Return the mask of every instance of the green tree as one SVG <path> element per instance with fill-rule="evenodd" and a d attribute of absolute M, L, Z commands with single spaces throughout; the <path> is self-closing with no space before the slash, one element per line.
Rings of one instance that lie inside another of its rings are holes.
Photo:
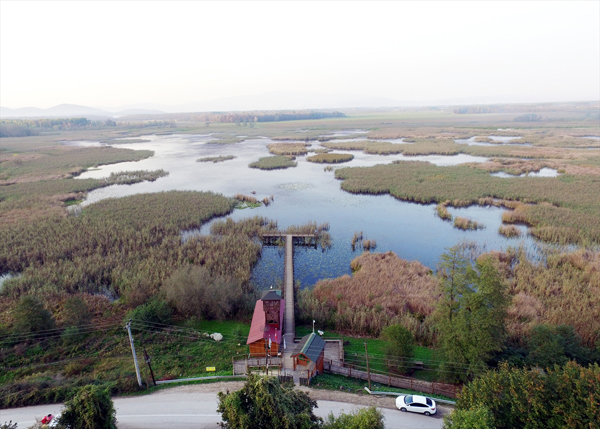
<path fill-rule="evenodd" d="M 462 413 L 479 408 L 487 408 L 493 415 L 494 427 L 498 429 L 520 428 L 527 429 L 595 428 L 600 420 L 600 367 L 596 364 L 584 368 L 573 361 L 562 367 L 558 366 L 549 369 L 547 373 L 523 368 L 514 368 L 502 363 L 498 371 L 489 371 L 464 387 L 457 402 L 456 410 Z M 470 426 L 449 426 L 460 428 Z"/>
<path fill-rule="evenodd" d="M 538 325 L 532 331 L 528 339 L 527 344 L 529 351 L 526 361 L 529 365 L 535 366 L 539 366 L 543 368 L 550 367 L 556 364 L 562 365 L 566 364 L 569 360 L 574 360 L 581 364 L 588 364 L 592 358 L 592 352 L 581 345 L 581 339 L 572 326 L 566 325 L 553 326 L 545 325 Z"/>
<path fill-rule="evenodd" d="M 485 407 L 479 407 L 471 409 L 456 409 L 450 414 L 445 416 L 443 429 L 494 429 L 496 428 L 493 415 L 489 409 Z"/>
<path fill-rule="evenodd" d="M 506 288 L 492 258 L 484 255 L 473 264 L 465 255 L 463 246 L 455 246 L 443 255 L 437 274 L 440 280 L 441 294 L 434 316 L 435 328 L 438 333 L 438 345 L 445 362 L 440 367 L 441 375 L 449 381 L 466 381 L 472 379 L 487 368 L 487 363 L 495 351 L 502 350 L 505 337 L 505 323 L 506 311 L 509 301 Z"/>
<path fill-rule="evenodd" d="M 381 330 L 380 338 L 385 341 L 385 351 L 388 369 L 396 371 L 403 374 L 407 372 L 411 367 L 414 355 L 415 341 L 412 333 L 402 326 L 398 325 L 390 325 Z"/>
<path fill-rule="evenodd" d="M 217 410 L 222 416 L 223 423 L 220 425 L 225 428 L 246 429 L 306 429 L 319 428 L 322 423 L 322 419 L 314 415 L 313 408 L 317 406 L 316 401 L 310 398 L 306 393 L 294 389 L 292 385 L 281 385 L 276 377 L 262 377 L 254 375 L 250 375 L 242 389 L 234 392 L 218 393 L 219 404 Z"/>
<path fill-rule="evenodd" d="M 384 429 L 384 417 L 380 410 L 373 407 L 360 409 L 349 414 L 342 413 L 336 419 L 332 413 L 329 414 L 327 419 L 322 427 L 325 429 Z"/>
<path fill-rule="evenodd" d="M 22 334 L 38 333 L 55 328 L 55 322 L 50 312 L 44 308 L 44 305 L 42 301 L 35 297 L 30 295 L 24 295 L 20 300 L 14 309 L 12 313 L 14 321 L 13 328 L 15 333 Z"/>
<path fill-rule="evenodd" d="M 108 392 L 96 386 L 89 385 L 80 389 L 75 396 L 71 400 L 67 401 L 58 421 L 59 427 L 74 429 L 116 429 L 116 412 L 114 408 L 113 402 Z"/>

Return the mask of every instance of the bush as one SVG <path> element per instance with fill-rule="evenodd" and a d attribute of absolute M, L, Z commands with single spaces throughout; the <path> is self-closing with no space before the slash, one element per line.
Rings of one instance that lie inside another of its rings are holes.
<path fill-rule="evenodd" d="M 58 421 L 59 427 L 63 427 L 71 429 L 116 429 L 116 412 L 114 408 L 113 402 L 108 392 L 96 386 L 90 385 L 80 389 L 73 399 L 67 401 Z"/>
<path fill-rule="evenodd" d="M 336 419 L 331 412 L 322 428 L 326 429 L 384 429 L 384 416 L 379 410 L 374 407 L 368 407 L 370 408 L 360 409 L 350 414 L 340 414 Z"/>
<path fill-rule="evenodd" d="M 155 298 L 142 305 L 139 306 L 127 313 L 125 320 L 125 323 L 131 319 L 141 322 L 152 324 L 170 324 L 172 321 L 172 309 L 165 301 Z"/>
<path fill-rule="evenodd" d="M 196 317 L 202 319 L 216 319 L 220 320 L 238 316 L 246 309 L 247 298 L 240 282 L 231 277 L 223 276 L 211 276 L 209 270 L 203 267 L 189 265 L 178 270 L 165 282 L 162 289 L 170 302 L 172 302 L 176 309 L 187 317 Z"/>
<path fill-rule="evenodd" d="M 19 334 L 26 334 L 37 333 L 55 328 L 55 322 L 50 312 L 44 308 L 44 304 L 38 298 L 28 295 L 22 297 L 12 313 L 14 321 L 13 330 Z"/>
<path fill-rule="evenodd" d="M 493 415 L 489 409 L 485 407 L 477 407 L 472 409 L 456 409 L 451 414 L 444 417 L 444 424 L 443 429 L 495 429 L 494 419 Z"/>
<path fill-rule="evenodd" d="M 65 326 L 72 327 L 79 327 L 87 325 L 91 322 L 91 314 L 84 301 L 79 296 L 72 296 L 66 300 L 63 306 L 63 321 Z"/>

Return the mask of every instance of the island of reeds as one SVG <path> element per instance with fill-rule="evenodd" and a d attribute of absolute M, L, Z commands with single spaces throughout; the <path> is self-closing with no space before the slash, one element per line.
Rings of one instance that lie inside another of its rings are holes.
<path fill-rule="evenodd" d="M 285 169 L 287 168 L 294 167 L 298 164 L 293 160 L 293 157 L 285 156 L 270 156 L 266 157 L 262 157 L 257 161 L 249 164 L 249 168 L 255 168 L 263 170 Z"/>
<path fill-rule="evenodd" d="M 308 162 L 321 163 L 342 163 L 351 161 L 355 157 L 351 154 L 327 153 L 318 153 L 320 154 L 310 156 L 306 158 Z"/>

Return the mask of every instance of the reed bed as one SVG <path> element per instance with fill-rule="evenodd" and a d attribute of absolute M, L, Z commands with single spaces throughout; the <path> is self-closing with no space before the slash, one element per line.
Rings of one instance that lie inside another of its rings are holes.
<path fill-rule="evenodd" d="M 354 157 L 352 154 L 326 153 L 319 154 L 307 157 L 307 161 L 317 163 L 342 163 L 351 161 Z"/>
<path fill-rule="evenodd" d="M 261 158 L 257 161 L 250 164 L 249 165 L 250 168 L 256 168 L 264 170 L 284 169 L 297 166 L 297 164 L 291 157 L 285 156 L 270 156 Z"/>
<path fill-rule="evenodd" d="M 195 161 L 197 162 L 211 162 L 216 163 L 234 159 L 237 158 L 233 155 L 220 155 L 222 156 L 206 157 L 200 158 Z"/>
<path fill-rule="evenodd" d="M 236 194 L 233 198 L 239 201 L 243 202 L 247 202 L 253 204 L 258 204 L 259 202 L 260 201 L 256 198 L 252 196 L 247 196 L 243 194 Z"/>
<path fill-rule="evenodd" d="M 457 216 L 454 220 L 453 226 L 457 228 L 464 230 L 473 230 L 484 229 L 485 225 L 464 217 L 459 217 Z"/>
<path fill-rule="evenodd" d="M 261 246 L 249 236 L 237 232 L 251 230 L 257 221 L 251 220 L 230 224 L 220 229 L 219 237 L 207 236 L 183 242 L 180 236 L 182 230 L 196 228 L 213 217 L 230 213 L 235 204 L 234 200 L 210 193 L 173 191 L 159 194 L 141 194 L 123 198 L 104 200 L 86 207 L 78 217 L 57 218 L 0 231 L 0 272 L 22 273 L 19 277 L 6 281 L 3 293 L 10 296 L 17 296 L 26 293 L 69 293 L 86 292 L 121 297 L 130 305 L 138 305 L 157 292 L 161 284 L 175 270 L 186 264 L 205 266 L 212 275 L 233 277 L 248 287 L 252 268 L 260 256 Z"/>
<path fill-rule="evenodd" d="M 311 145 L 307 143 L 274 143 L 267 145 L 269 152 L 275 155 L 300 156 L 308 154 L 308 147 Z"/>
<path fill-rule="evenodd" d="M 299 297 L 300 316 L 307 320 L 316 319 L 321 325 L 340 332 L 357 335 L 378 336 L 382 328 L 390 324 L 400 324 L 412 332 L 419 341 L 431 340 L 431 332 L 428 322 L 424 322 L 425 317 L 432 313 L 437 295 L 437 281 L 431 274 L 429 269 L 416 261 L 410 262 L 401 259 L 391 252 L 385 253 L 364 253 L 352 261 L 351 267 L 354 273 L 351 277 L 347 275 L 334 279 L 322 280 L 311 290 L 306 289 L 300 292 Z"/>
<path fill-rule="evenodd" d="M 448 221 L 452 220 L 452 216 L 448 211 L 447 206 L 447 202 L 443 203 L 441 203 L 436 206 L 435 210 L 438 217 L 443 220 L 448 220 Z"/>
<path fill-rule="evenodd" d="M 0 155 L 0 163 L 4 180 L 18 179 L 23 182 L 26 176 L 31 181 L 67 177 L 79 174 L 89 168 L 97 166 L 129 161 L 136 161 L 153 156 L 154 151 L 142 150 L 136 151 L 129 149 L 125 149 L 109 147 L 87 147 L 58 146 L 41 148 L 34 152 Z"/>
<path fill-rule="evenodd" d="M 324 171 L 327 172 L 334 171 L 334 167 L 330 165 L 324 167 Z"/>
<path fill-rule="evenodd" d="M 362 248 L 366 251 L 374 250 L 377 246 L 376 242 L 375 240 L 363 239 L 361 243 Z"/>
<path fill-rule="evenodd" d="M 512 225 L 501 225 L 499 228 L 498 233 L 508 238 L 517 238 L 521 236 L 522 234 L 521 232 L 516 226 Z"/>
<path fill-rule="evenodd" d="M 361 243 L 363 238 L 363 232 L 361 231 L 359 232 L 355 232 L 351 241 L 351 244 L 353 251 L 356 245 Z"/>
<path fill-rule="evenodd" d="M 570 243 L 585 244 L 600 243 L 600 177 L 590 175 L 584 176 L 566 175 L 555 178 L 521 177 L 510 179 L 497 178 L 478 168 L 463 165 L 448 167 L 438 167 L 428 163 L 415 161 L 411 162 L 403 161 L 396 164 L 379 165 L 371 167 L 339 168 L 335 171 L 336 178 L 343 180 L 341 187 L 348 192 L 357 193 L 376 194 L 389 193 L 398 199 L 423 203 L 441 203 L 449 201 L 448 206 L 466 206 L 479 203 L 480 199 L 484 201 L 504 200 L 504 206 L 511 200 L 520 206 L 513 214 L 504 215 L 503 221 L 507 223 L 522 222 L 532 227 L 531 234 L 543 240 L 558 243 Z"/>
<path fill-rule="evenodd" d="M 527 255 L 523 248 L 509 253 L 493 252 L 513 299 L 508 311 L 507 326 L 510 338 L 517 343 L 522 343 L 533 327 L 541 324 L 550 325 L 572 325 L 587 347 L 594 347 L 600 339 L 600 253 L 587 250 L 580 250 L 573 252 L 564 252 L 549 250 L 542 254 Z"/>
<path fill-rule="evenodd" d="M 324 153 L 328 153 L 332 151 L 331 149 L 325 148 L 315 148 L 310 150 L 310 152 L 316 153 L 319 154 Z"/>
<path fill-rule="evenodd" d="M 212 140 L 209 141 L 205 144 L 212 144 L 210 145 L 219 144 L 235 144 L 243 142 L 246 139 L 233 136 L 229 136 L 226 135 L 222 136 L 216 136 L 219 138 Z"/>

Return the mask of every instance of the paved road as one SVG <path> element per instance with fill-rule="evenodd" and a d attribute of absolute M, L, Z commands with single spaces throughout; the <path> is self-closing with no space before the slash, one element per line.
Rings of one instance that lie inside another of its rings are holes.
<path fill-rule="evenodd" d="M 119 429 L 177 429 L 218 428 L 217 423 L 221 421 L 220 416 L 216 411 L 217 405 L 217 390 L 211 391 L 198 391 L 198 386 L 185 386 L 160 391 L 150 395 L 130 397 L 119 397 L 114 399 Z M 401 412 L 397 410 L 382 408 L 385 418 L 386 428 L 393 429 L 438 429 L 442 427 L 443 421 L 441 416 L 428 417 L 421 415 Z M 60 410 L 61 404 L 55 404 L 0 410 L 0 424 L 10 420 L 17 422 L 19 429 L 23 429 L 35 423 L 35 419 L 50 413 L 55 413 Z M 340 402 L 318 400 L 318 408 L 314 411 L 318 416 L 325 417 L 331 412 L 338 416 L 342 411 L 349 412 L 362 405 Z"/>

